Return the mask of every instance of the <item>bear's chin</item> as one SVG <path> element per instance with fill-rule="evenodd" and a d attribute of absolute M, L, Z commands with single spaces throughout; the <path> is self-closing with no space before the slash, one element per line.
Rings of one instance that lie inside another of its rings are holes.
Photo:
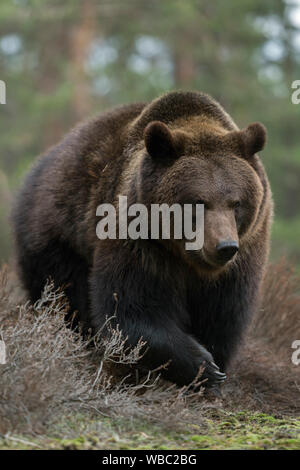
<path fill-rule="evenodd" d="M 232 258 L 232 259 L 225 263 L 221 264 L 207 256 L 207 255 L 203 249 L 199 251 L 186 251 L 186 257 L 189 262 L 199 274 L 204 273 L 202 274 L 208 275 L 212 277 L 216 277 L 229 269 L 233 264 L 236 257 Z"/>

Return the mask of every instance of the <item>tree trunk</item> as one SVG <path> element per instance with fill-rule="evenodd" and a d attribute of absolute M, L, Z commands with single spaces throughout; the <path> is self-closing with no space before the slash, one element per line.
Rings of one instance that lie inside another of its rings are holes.
<path fill-rule="evenodd" d="M 73 86 L 73 109 L 76 120 L 80 120 L 88 115 L 91 110 L 92 103 L 89 82 L 86 71 L 85 66 L 88 55 L 89 49 L 94 37 L 96 28 L 96 18 L 97 14 L 96 10 L 96 6 L 93 0 L 85 0 L 81 2 L 80 15 L 80 22 L 76 24 L 71 33 L 70 49 L 71 69 L 71 78 Z"/>

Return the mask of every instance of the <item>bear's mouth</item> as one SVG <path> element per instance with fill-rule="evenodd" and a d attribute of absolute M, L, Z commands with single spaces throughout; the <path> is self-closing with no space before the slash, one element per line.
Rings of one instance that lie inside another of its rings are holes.
<path fill-rule="evenodd" d="M 205 248 L 203 248 L 196 252 L 190 251 L 189 254 L 193 260 L 193 264 L 196 264 L 198 268 L 211 272 L 217 272 L 221 271 L 230 265 L 235 259 L 236 255 L 231 258 L 231 259 L 226 261 L 218 259 L 217 257 L 213 257 L 207 254 Z"/>

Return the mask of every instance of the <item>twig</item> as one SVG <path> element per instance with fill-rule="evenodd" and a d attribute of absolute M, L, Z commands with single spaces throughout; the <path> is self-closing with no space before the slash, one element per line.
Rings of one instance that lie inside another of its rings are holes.
<path fill-rule="evenodd" d="M 41 449 L 43 449 L 43 447 L 35 443 L 29 441 L 14 437 L 12 437 L 7 434 L 5 434 L 4 437 L 6 439 L 14 441 L 27 445 L 37 447 Z"/>

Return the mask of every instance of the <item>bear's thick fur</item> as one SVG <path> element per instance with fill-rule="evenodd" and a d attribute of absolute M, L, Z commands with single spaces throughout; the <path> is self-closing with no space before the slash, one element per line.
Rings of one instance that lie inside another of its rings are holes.
<path fill-rule="evenodd" d="M 180 385 L 192 382 L 201 366 L 205 366 L 205 375 L 210 385 L 224 381 L 226 369 L 257 304 L 260 285 L 269 250 L 269 232 L 272 213 L 272 200 L 268 181 L 262 164 L 256 153 L 263 148 L 265 141 L 265 128 L 257 122 L 241 131 L 220 105 L 207 95 L 195 92 L 171 92 L 147 105 L 143 103 L 115 108 L 76 128 L 36 163 L 18 197 L 13 215 L 18 263 L 23 283 L 33 302 L 39 298 L 46 280 L 51 276 L 57 286 L 64 286 L 72 311 L 78 311 L 79 320 L 96 331 L 115 313 L 114 323 L 119 325 L 130 346 L 136 344 L 141 336 L 147 343 L 148 350 L 140 362 L 143 369 L 153 369 L 169 361 L 169 366 L 163 373 L 166 378 Z M 99 240 L 96 235 L 96 207 L 102 203 L 118 204 L 118 195 L 126 195 L 129 203 L 205 203 L 205 233 L 203 249 L 198 252 L 185 250 L 181 240 Z M 218 248 L 226 243 L 220 259 Z"/>

